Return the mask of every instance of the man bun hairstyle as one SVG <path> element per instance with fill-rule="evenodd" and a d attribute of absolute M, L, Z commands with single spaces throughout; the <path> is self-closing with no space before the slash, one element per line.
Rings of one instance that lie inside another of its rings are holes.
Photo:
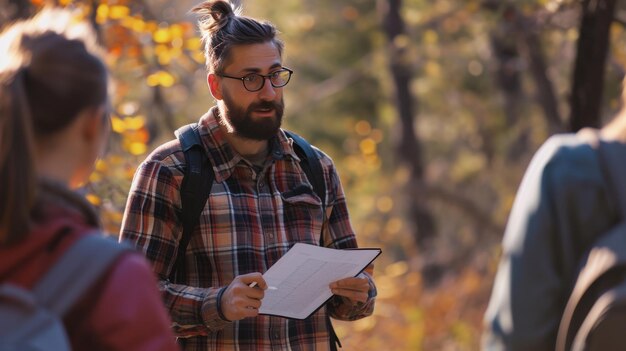
<path fill-rule="evenodd" d="M 234 8 L 232 4 L 224 0 L 211 0 L 201 3 L 191 10 L 201 16 L 198 22 L 205 48 L 206 65 L 210 73 L 222 73 L 229 57 L 230 51 L 233 46 L 240 45 L 260 44 L 270 42 L 274 44 L 282 57 L 284 44 L 277 36 L 278 32 L 273 24 L 265 21 L 261 22 L 249 17 L 240 15 L 240 8 Z"/>

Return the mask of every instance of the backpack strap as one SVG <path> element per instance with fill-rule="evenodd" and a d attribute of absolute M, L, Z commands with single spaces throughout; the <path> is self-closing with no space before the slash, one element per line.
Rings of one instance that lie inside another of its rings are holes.
<path fill-rule="evenodd" d="M 570 346 L 571 350 L 614 350 L 618 344 L 619 348 L 623 348 L 623 326 L 626 325 L 626 285 L 622 283 L 617 285 L 600 296 L 597 301 L 590 310 L 587 316 L 581 325 Z M 603 326 L 598 326 L 598 321 L 602 321 Z"/>
<path fill-rule="evenodd" d="M 301 160 L 300 165 L 309 180 L 312 184 L 314 191 L 322 201 L 322 207 L 325 211 L 326 205 L 326 183 L 323 174 L 323 169 L 320 161 L 313 147 L 304 138 L 293 132 L 289 131 L 285 131 L 286 135 L 294 140 L 294 150 Z"/>
<path fill-rule="evenodd" d="M 184 262 L 186 250 L 192 235 L 194 229 L 199 222 L 201 213 L 209 196 L 210 192 L 215 176 L 209 160 L 205 153 L 198 131 L 198 123 L 193 123 L 177 129 L 175 134 L 179 141 L 185 157 L 186 165 L 180 191 L 181 201 L 181 208 L 180 219 L 183 225 L 183 232 L 178 247 L 175 264 L 172 268 L 170 275 L 170 281 L 181 281 L 185 275 L 185 266 Z"/>
<path fill-rule="evenodd" d="M 294 140 L 294 150 L 301 160 L 300 165 L 313 187 L 314 191 L 322 201 L 322 208 L 325 217 L 326 215 L 326 183 L 324 177 L 323 169 L 319 158 L 310 143 L 296 133 L 289 131 L 285 131 L 286 135 Z M 333 327 L 330 317 L 327 312 L 326 317 L 326 322 L 330 337 L 330 351 L 338 351 L 337 346 L 342 347 L 341 343 Z M 319 245 L 323 248 L 323 231 L 320 235 L 320 241 Z"/>
<path fill-rule="evenodd" d="M 68 249 L 47 273 L 38 282 L 32 291 L 35 296 L 56 315 L 63 316 L 73 305 L 103 274 L 122 253 L 128 251 L 134 251 L 131 247 L 104 236 L 99 230 L 82 237 Z"/>

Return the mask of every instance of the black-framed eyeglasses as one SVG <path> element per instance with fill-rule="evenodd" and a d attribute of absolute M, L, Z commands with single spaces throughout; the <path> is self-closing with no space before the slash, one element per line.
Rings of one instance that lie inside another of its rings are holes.
<path fill-rule="evenodd" d="M 226 78 L 241 80 L 245 89 L 251 92 L 255 92 L 261 90 L 264 86 L 266 77 L 270 81 L 271 85 L 275 88 L 284 87 L 288 83 L 293 72 L 291 69 L 282 67 L 284 68 L 273 72 L 267 75 L 263 75 L 255 73 L 251 73 L 246 75 L 242 77 L 235 77 L 222 74 L 218 74 L 218 76 Z"/>

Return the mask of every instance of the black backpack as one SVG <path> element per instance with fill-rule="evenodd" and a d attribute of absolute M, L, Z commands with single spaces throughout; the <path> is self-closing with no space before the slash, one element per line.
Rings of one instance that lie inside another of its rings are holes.
<path fill-rule="evenodd" d="M 181 188 L 181 210 L 180 218 L 183 225 L 183 233 L 179 244 L 176 261 L 170 275 L 170 281 L 179 282 L 185 275 L 184 257 L 194 229 L 198 225 L 201 212 L 205 206 L 215 177 L 210 161 L 204 151 L 198 130 L 198 123 L 192 123 L 180 128 L 175 132 L 185 156 L 186 165 Z M 290 131 L 284 131 L 288 136 L 294 140 L 294 149 L 300 160 L 300 164 L 315 192 L 322 201 L 322 210 L 326 209 L 326 185 L 321 164 L 313 148 L 305 139 Z M 337 343 L 341 348 L 341 344 L 335 332 L 327 313 L 327 322 L 331 338 L 331 350 L 337 350 Z M 320 234 L 320 246 L 323 246 L 323 236 Z"/>
<path fill-rule="evenodd" d="M 617 209 L 618 221 L 612 228 L 598 238 L 582 259 L 580 270 L 560 323 L 557 340 L 557 350 L 601 350 L 605 351 L 625 349 L 626 307 L 626 184 L 622 184 L 626 179 L 626 157 L 623 146 L 600 140 L 597 135 L 585 136 L 595 148 L 600 160 L 601 168 L 610 193 L 613 198 L 613 207 Z"/>

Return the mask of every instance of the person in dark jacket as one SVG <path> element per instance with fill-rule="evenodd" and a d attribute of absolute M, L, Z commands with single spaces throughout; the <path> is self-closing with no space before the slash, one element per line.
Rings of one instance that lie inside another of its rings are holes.
<path fill-rule="evenodd" d="M 104 149 L 110 130 L 107 69 L 98 55 L 94 36 L 88 25 L 76 18 L 76 14 L 67 10 L 45 9 L 32 19 L 14 23 L 0 34 L 0 150 L 0 283 L 8 282 L 29 290 L 77 239 L 98 231 L 99 219 L 91 205 L 73 189 L 88 180 L 96 159 Z M 170 322 L 159 295 L 156 280 L 148 264 L 142 256 L 129 250 L 118 258 L 109 269 L 70 310 L 63 320 L 72 348 L 76 350 L 177 350 L 175 338 L 169 327 Z"/>
<path fill-rule="evenodd" d="M 503 251 L 486 315 L 482 348 L 486 350 L 555 350 L 560 321 L 575 281 L 580 260 L 596 239 L 616 223 L 615 210 L 612 206 L 612 194 L 603 175 L 598 153 L 582 134 L 562 134 L 553 136 L 539 149 L 529 166 L 519 188 L 507 225 L 503 241 Z M 600 131 L 601 138 L 623 148 L 624 159 L 626 160 L 626 109 L 623 109 L 614 120 Z"/>

